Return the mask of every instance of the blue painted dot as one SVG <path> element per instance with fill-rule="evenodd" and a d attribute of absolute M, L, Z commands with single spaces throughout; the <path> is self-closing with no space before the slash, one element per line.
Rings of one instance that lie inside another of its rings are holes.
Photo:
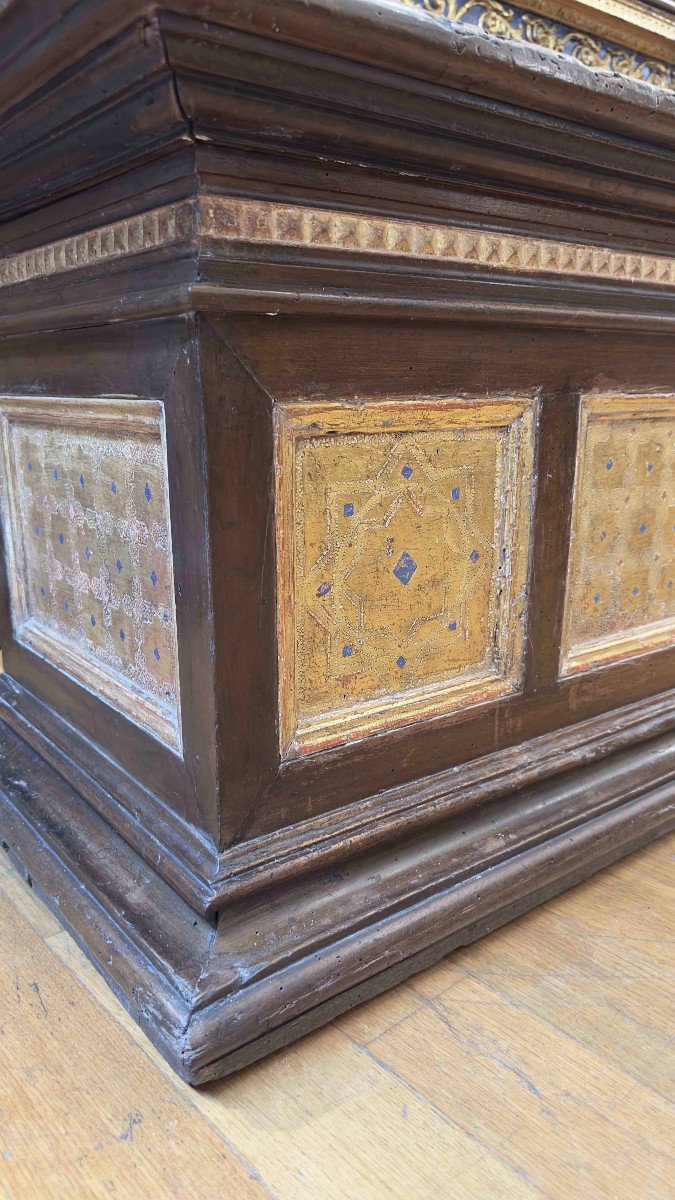
<path fill-rule="evenodd" d="M 59 542 L 62 546 L 64 543 L 64 534 L 61 532 L 59 535 Z"/>
<path fill-rule="evenodd" d="M 154 569 L 151 573 L 150 578 L 152 585 L 155 586 L 158 578 L 156 573 Z"/>
<path fill-rule="evenodd" d="M 401 655 L 396 661 L 396 665 L 400 668 L 404 667 L 406 663 L 406 661 L 405 657 Z"/>
<path fill-rule="evenodd" d="M 80 485 L 82 489 L 85 487 L 85 480 L 83 474 L 81 474 L 79 478 Z"/>
<path fill-rule="evenodd" d="M 454 632 L 457 628 L 457 624 L 456 620 L 451 620 L 448 626 L 449 630 Z"/>
<path fill-rule="evenodd" d="M 345 517 L 350 517 L 354 515 L 354 503 L 345 503 L 343 508 L 343 512 Z"/>
<path fill-rule="evenodd" d="M 397 563 L 393 569 L 393 574 L 400 582 L 404 587 L 408 585 L 413 575 L 417 569 L 417 565 L 407 551 L 404 551 Z"/>
<path fill-rule="evenodd" d="M 327 582 L 323 582 L 317 590 L 317 594 L 322 597 L 328 594 L 331 590 L 331 585 Z"/>
<path fill-rule="evenodd" d="M 88 562 L 90 560 L 91 556 L 91 551 L 88 545 L 85 549 L 85 556 Z"/>
<path fill-rule="evenodd" d="M 471 551 L 470 557 L 471 561 L 475 563 L 479 559 L 480 555 L 475 549 Z"/>
<path fill-rule="evenodd" d="M 600 594 L 596 593 L 593 598 L 595 603 L 599 603 L 600 599 L 601 599 Z"/>
<path fill-rule="evenodd" d="M 93 613 L 90 615 L 90 619 L 92 627 L 95 627 L 97 622 L 95 617 Z"/>
<path fill-rule="evenodd" d="M 405 479 L 409 479 L 413 473 L 413 469 L 407 463 L 402 469 L 401 474 Z"/>
<path fill-rule="evenodd" d="M 33 466 L 31 461 L 30 460 L 27 464 L 27 468 L 29 472 L 32 472 Z"/>
<path fill-rule="evenodd" d="M 117 493 L 117 486 L 115 482 L 111 482 L 111 491 L 114 495 L 115 494 Z"/>
<path fill-rule="evenodd" d="M 646 468 L 647 472 L 651 472 L 653 469 L 653 465 L 650 461 L 646 464 Z"/>
<path fill-rule="evenodd" d="M 606 465 L 606 470 L 611 470 L 613 466 L 613 461 L 610 457 L 610 459 L 608 459 L 605 465 Z"/>
<path fill-rule="evenodd" d="M 600 535 L 600 540 L 604 541 L 606 538 L 606 531 L 603 530 Z"/>
<path fill-rule="evenodd" d="M 161 657 L 159 649 L 156 646 L 153 651 L 154 656 L 157 661 L 159 662 Z"/>
<path fill-rule="evenodd" d="M 460 487 L 453 487 L 451 493 L 452 501 L 456 501 L 460 499 Z"/>
<path fill-rule="evenodd" d="M 64 611 L 68 612 L 69 610 L 69 603 L 67 599 L 65 599 L 63 605 Z"/>
<path fill-rule="evenodd" d="M 639 588 L 635 585 L 632 590 L 632 594 L 633 596 L 637 596 L 639 592 Z"/>
<path fill-rule="evenodd" d="M 144 491 L 145 498 L 148 503 L 151 501 L 152 493 L 148 483 L 146 483 Z"/>
<path fill-rule="evenodd" d="M 642 534 L 646 533 L 647 526 L 645 523 L 642 523 L 639 528 L 639 532 Z"/>
<path fill-rule="evenodd" d="M 44 586 L 41 586 L 40 588 L 40 592 L 41 596 L 45 597 L 45 590 Z"/>
<path fill-rule="evenodd" d="M 34 531 L 36 535 L 39 535 L 40 531 L 40 528 L 38 524 L 37 523 L 34 527 Z"/>
<path fill-rule="evenodd" d="M 53 472 L 53 476 L 54 480 L 58 480 L 59 476 L 59 474 L 58 469 L 55 468 Z"/>
<path fill-rule="evenodd" d="M 668 580 L 667 583 L 667 587 L 670 589 L 672 589 L 673 585 L 673 581 L 672 580 Z"/>
<path fill-rule="evenodd" d="M 121 573 L 123 568 L 123 564 L 119 558 L 116 562 L 116 568 L 119 574 L 120 573 Z"/>
<path fill-rule="evenodd" d="M 351 657 L 353 650 L 353 645 L 345 645 L 342 649 L 342 657 Z"/>
<path fill-rule="evenodd" d="M 124 629 L 120 629 L 119 632 L 119 636 L 121 641 L 125 641 L 126 636 L 125 633 Z"/>

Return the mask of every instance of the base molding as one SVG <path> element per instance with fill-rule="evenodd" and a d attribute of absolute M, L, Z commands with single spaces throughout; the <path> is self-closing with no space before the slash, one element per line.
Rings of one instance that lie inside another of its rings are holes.
<path fill-rule="evenodd" d="M 675 735 L 668 733 L 454 817 L 443 825 L 356 857 L 352 855 L 302 879 L 290 879 L 226 904 L 213 919 L 197 912 L 80 795 L 8 727 L 0 727 L 3 749 L 0 779 L 0 831 L 3 847 L 57 914 L 173 1069 L 194 1084 L 235 1071 L 387 988 L 675 828 Z"/>

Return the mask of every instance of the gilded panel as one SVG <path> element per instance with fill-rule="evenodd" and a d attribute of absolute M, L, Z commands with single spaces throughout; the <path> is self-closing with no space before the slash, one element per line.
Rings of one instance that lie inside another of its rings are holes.
<path fill-rule="evenodd" d="M 502 401 L 395 401 L 348 405 L 286 404 L 278 409 L 277 442 L 281 742 L 285 754 L 304 753 L 513 691 L 519 683 L 529 534 L 533 427 L 533 402 L 510 399 Z"/>
<path fill-rule="evenodd" d="M 0 399 L 3 451 L 3 516 L 9 568 L 13 624 L 15 637 L 175 749 L 180 749 L 178 666 L 167 474 L 161 404 L 152 402 L 8 398 Z"/>
<path fill-rule="evenodd" d="M 582 401 L 564 626 L 562 673 L 574 672 L 667 645 L 675 639 L 675 397 L 588 396 Z"/>

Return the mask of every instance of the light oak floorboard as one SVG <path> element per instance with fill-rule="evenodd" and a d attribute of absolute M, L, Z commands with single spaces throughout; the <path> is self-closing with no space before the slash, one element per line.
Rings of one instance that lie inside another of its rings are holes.
<path fill-rule="evenodd" d="M 291 1200 L 409 1200 L 530 1196 L 672 1200 L 675 1174 L 672 1053 L 675 903 L 672 886 L 675 837 L 655 845 L 336 1021 L 332 1025 L 232 1078 L 195 1091 L 173 1076 L 69 936 L 0 855 L 0 985 L 4 999 L 0 1038 L 6 1064 L 0 1077 L 0 1197 L 10 1200 L 57 1196 L 270 1196 Z"/>

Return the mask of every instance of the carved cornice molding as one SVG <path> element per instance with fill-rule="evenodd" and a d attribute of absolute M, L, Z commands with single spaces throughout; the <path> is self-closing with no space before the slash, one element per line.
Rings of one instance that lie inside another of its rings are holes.
<path fill-rule="evenodd" d="M 404 259 L 474 268 L 482 268 L 509 275 L 571 277 L 671 288 L 675 285 L 675 256 L 641 253 L 522 234 L 494 232 L 469 227 L 238 198 L 210 196 L 165 207 L 85 233 L 0 259 L 0 288 L 94 266 L 194 239 L 245 247 Z"/>
<path fill-rule="evenodd" d="M 423 10 L 445 23 L 469 26 L 501 39 L 523 41 L 564 55 L 593 70 L 616 73 L 667 91 L 675 91 L 675 24 L 668 14 L 651 12 L 644 5 L 617 0 L 599 0 L 583 6 L 570 0 L 535 0 L 526 8 L 496 0 L 397 0 L 401 4 Z M 628 44 L 617 44 L 601 32 L 608 26 L 630 39 Z M 661 54 L 653 57 L 650 49 L 656 43 Z M 665 51 L 667 60 L 661 58 Z"/>

